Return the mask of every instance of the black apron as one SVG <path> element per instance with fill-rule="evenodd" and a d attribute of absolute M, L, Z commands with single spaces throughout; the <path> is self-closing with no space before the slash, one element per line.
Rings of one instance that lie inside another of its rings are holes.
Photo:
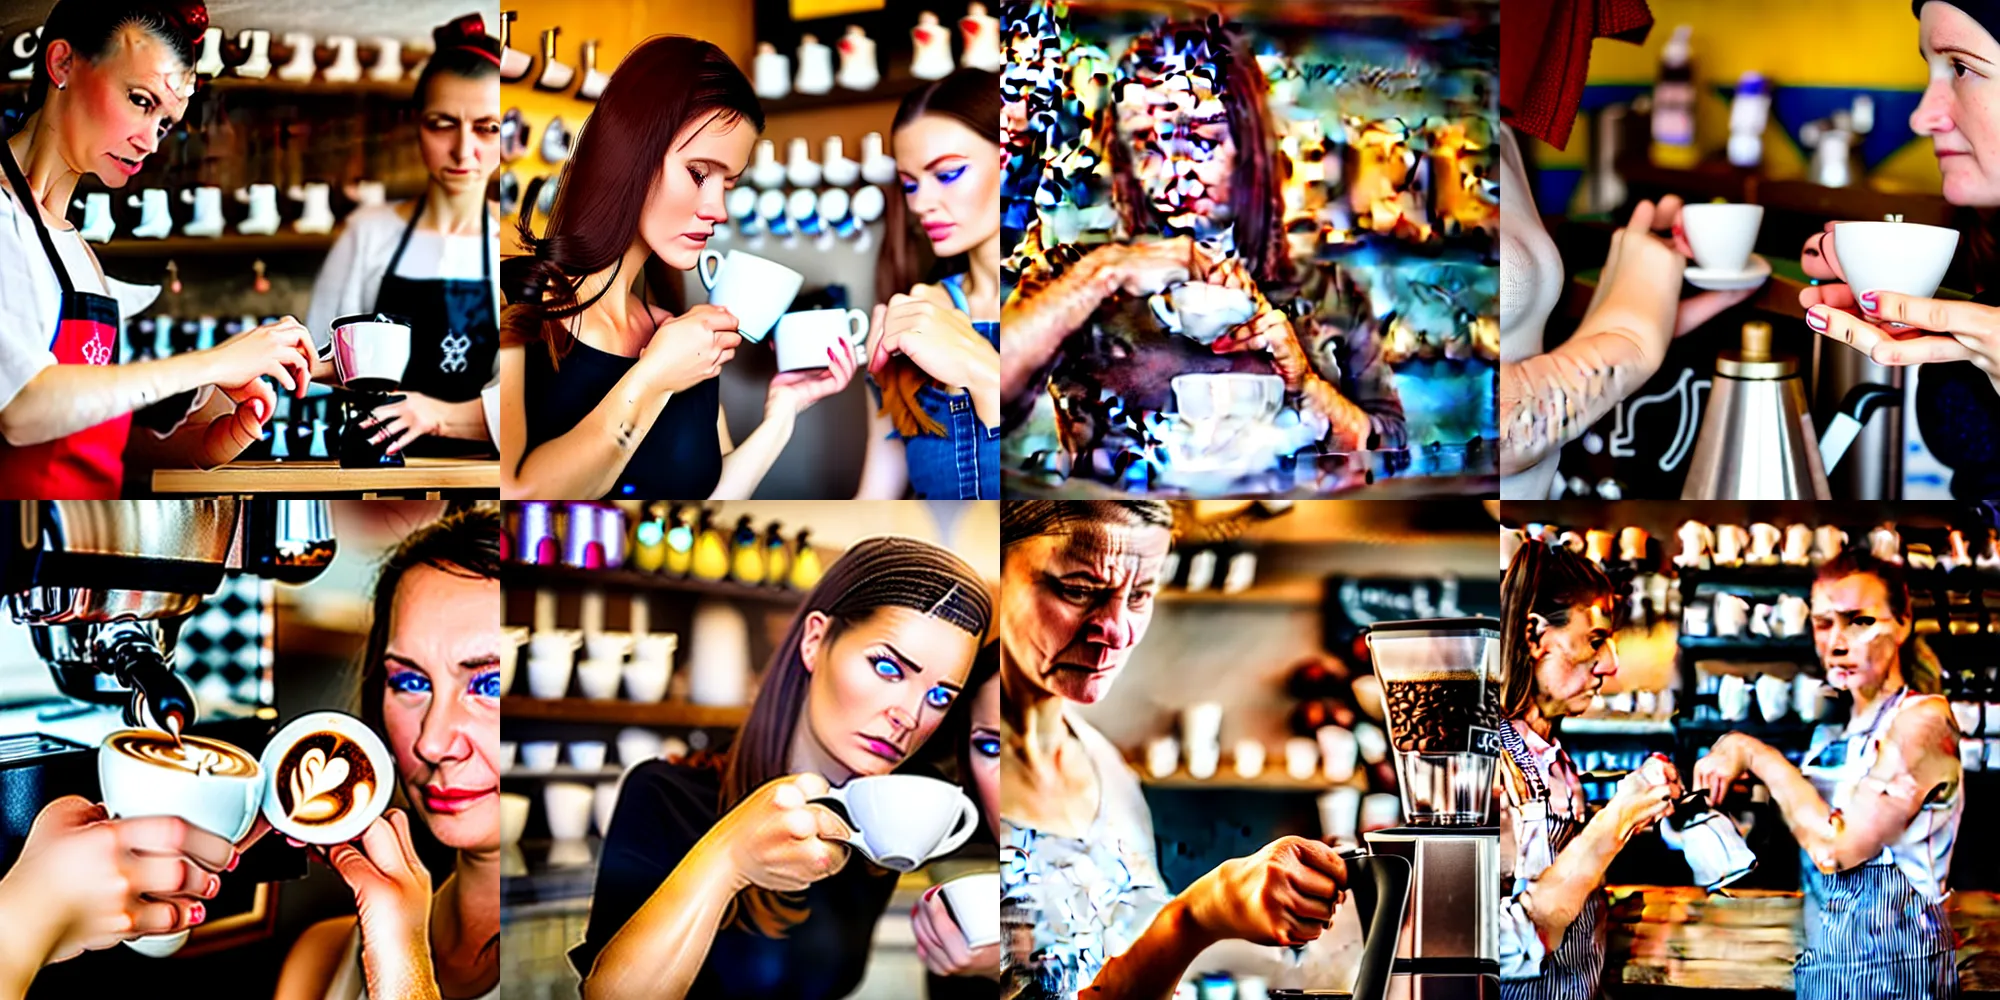
<path fill-rule="evenodd" d="M 477 399 L 492 378 L 499 340 L 491 260 L 487 241 L 490 237 L 490 215 L 481 208 L 481 279 L 411 279 L 396 275 L 397 268 L 425 207 L 426 198 L 419 198 L 381 281 L 373 311 L 407 319 L 414 334 L 401 389 L 457 404 Z M 498 454 L 493 442 L 429 437 L 410 442 L 402 453 L 419 457 L 472 457 Z M 441 332 L 436 338 L 427 335 L 433 330 Z"/>

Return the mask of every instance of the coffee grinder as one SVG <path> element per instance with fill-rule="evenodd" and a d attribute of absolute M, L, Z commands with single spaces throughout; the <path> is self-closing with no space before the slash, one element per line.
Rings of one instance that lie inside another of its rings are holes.
<path fill-rule="evenodd" d="M 1404 826 L 1364 834 L 1372 852 L 1405 858 L 1411 867 L 1409 903 L 1388 994 L 1393 1000 L 1480 1000 L 1499 997 L 1498 909 L 1501 888 L 1498 827 L 1486 825 L 1492 784 L 1500 751 L 1498 702 L 1502 680 L 1499 622 L 1491 617 L 1377 622 L 1366 636 L 1374 669 L 1382 688 L 1386 719 L 1396 763 Z"/>
<path fill-rule="evenodd" d="M 25 627 L 61 694 L 79 705 L 118 705 L 125 725 L 192 732 L 197 723 L 197 702 L 185 679 L 174 670 L 174 649 L 182 624 L 220 587 L 229 569 L 294 583 L 309 581 L 326 568 L 336 551 L 327 501 L 215 497 L 183 500 L 61 501 L 0 501 L 0 589 L 13 623 Z M 94 794 L 94 746 L 39 732 L 0 733 L 0 869 L 10 862 L 43 804 L 65 793 Z M 269 719 L 240 720 L 268 738 Z M 209 733 L 242 745 L 251 733 Z"/>
<path fill-rule="evenodd" d="M 373 442 L 377 428 L 360 426 L 378 407 L 403 400 L 395 392 L 404 377 L 410 353 L 411 328 L 407 320 L 386 314 L 370 313 L 335 319 L 328 344 L 340 383 L 346 391 L 341 394 L 338 458 L 341 468 L 399 468 L 405 465 L 402 454 L 386 452 L 388 441 Z"/>

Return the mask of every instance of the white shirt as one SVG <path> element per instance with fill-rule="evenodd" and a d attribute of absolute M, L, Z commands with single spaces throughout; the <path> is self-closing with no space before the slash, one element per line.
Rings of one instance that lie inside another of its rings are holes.
<path fill-rule="evenodd" d="M 386 270 L 409 220 L 396 210 L 410 202 L 392 202 L 359 209 L 349 215 L 316 280 L 306 323 L 316 345 L 323 346 L 330 337 L 334 319 L 373 311 Z M 482 277 L 482 249 L 490 268 L 496 317 L 500 306 L 498 283 L 499 242 L 497 232 L 484 239 L 476 235 L 450 235 L 420 229 L 412 234 L 395 272 L 400 277 L 416 280 L 457 279 L 477 280 Z M 500 400 L 497 355 L 493 370 L 480 396 L 490 438 L 497 442 Z"/>

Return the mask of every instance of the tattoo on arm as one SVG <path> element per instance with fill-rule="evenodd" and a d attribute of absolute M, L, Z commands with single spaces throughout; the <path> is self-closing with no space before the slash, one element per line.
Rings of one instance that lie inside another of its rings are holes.
<path fill-rule="evenodd" d="M 1644 370 L 1642 355 L 1634 342 L 1621 334 L 1598 333 L 1565 343 L 1554 351 L 1502 366 L 1500 381 L 1501 462 L 1503 474 L 1526 470 L 1577 437 L 1613 409 L 1624 396 L 1637 387 L 1650 372 Z"/>

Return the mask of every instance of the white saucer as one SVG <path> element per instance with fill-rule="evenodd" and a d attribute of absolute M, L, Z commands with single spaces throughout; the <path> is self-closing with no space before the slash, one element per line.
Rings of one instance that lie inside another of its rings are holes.
<path fill-rule="evenodd" d="M 1683 273 L 1687 282 L 1700 289 L 1712 291 L 1732 291 L 1756 287 L 1767 281 L 1773 272 L 1769 261 L 1759 255 L 1752 254 L 1746 267 L 1738 271 L 1725 271 L 1696 267 L 1687 267 Z"/>

